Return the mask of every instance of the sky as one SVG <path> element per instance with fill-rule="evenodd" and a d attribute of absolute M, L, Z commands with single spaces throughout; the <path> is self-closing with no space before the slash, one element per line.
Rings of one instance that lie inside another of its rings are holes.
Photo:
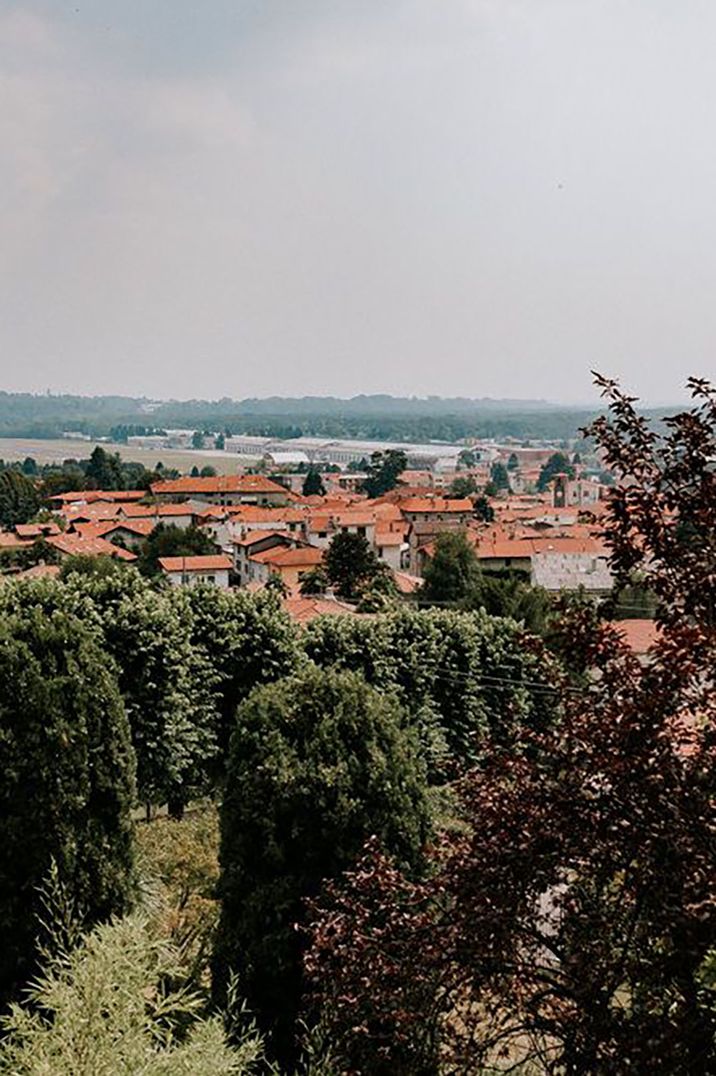
<path fill-rule="evenodd" d="M 65 0 L 0 0 L 0 389 L 191 398 L 384 392 L 547 399 L 565 403 L 594 401 L 590 369 L 607 372 L 649 403 L 680 401 L 689 374 L 716 378 L 716 4 L 711 0 Z"/>

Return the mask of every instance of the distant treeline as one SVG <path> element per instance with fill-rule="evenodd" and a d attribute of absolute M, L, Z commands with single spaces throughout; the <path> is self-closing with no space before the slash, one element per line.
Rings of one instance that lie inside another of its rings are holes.
<path fill-rule="evenodd" d="M 114 436 L 123 441 L 128 434 L 175 426 L 217 432 L 239 433 L 284 438 L 306 435 L 420 442 L 436 440 L 455 441 L 469 437 L 571 440 L 595 415 L 586 409 L 560 407 L 538 401 L 519 401 L 453 398 L 396 398 L 388 396 L 359 396 L 346 400 L 329 397 L 280 398 L 206 401 L 167 401 L 156 405 L 145 399 L 110 396 L 88 397 L 0 393 L 0 437 L 54 438 L 69 430 L 95 437 Z"/>

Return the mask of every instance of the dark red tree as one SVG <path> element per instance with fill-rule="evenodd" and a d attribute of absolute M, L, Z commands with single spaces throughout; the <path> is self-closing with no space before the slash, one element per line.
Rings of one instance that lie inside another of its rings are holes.
<path fill-rule="evenodd" d="M 600 380 L 610 411 L 590 429 L 619 480 L 608 505 L 607 534 L 618 587 L 642 573 L 659 601 L 660 640 L 644 665 L 629 652 L 619 632 L 578 605 L 566 613 L 555 635 L 571 670 L 589 670 L 554 682 L 564 701 L 562 722 L 545 730 L 520 729 L 515 745 L 497 750 L 459 785 L 464 828 L 435 851 L 433 876 L 418 886 L 399 875 L 374 849 L 316 908 L 307 965 L 315 1000 L 343 1071 L 355 1073 L 477 1073 L 516 1070 L 577 1074 L 637 1073 L 704 1074 L 716 1070 L 716 996 L 707 973 L 716 943 L 715 737 L 716 661 L 713 596 L 716 579 L 716 392 L 702 381 L 691 381 L 695 406 L 654 431 L 612 381 Z"/>

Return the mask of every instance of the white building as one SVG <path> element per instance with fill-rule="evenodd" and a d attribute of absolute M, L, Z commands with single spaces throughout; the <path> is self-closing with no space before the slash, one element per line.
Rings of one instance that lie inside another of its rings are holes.
<path fill-rule="evenodd" d="M 226 555 L 199 555 L 195 556 L 177 556 L 160 558 L 159 563 L 163 573 L 173 586 L 195 586 L 202 583 L 209 583 L 224 589 L 229 588 L 229 573 L 232 568 L 232 562 L 230 557 Z"/>

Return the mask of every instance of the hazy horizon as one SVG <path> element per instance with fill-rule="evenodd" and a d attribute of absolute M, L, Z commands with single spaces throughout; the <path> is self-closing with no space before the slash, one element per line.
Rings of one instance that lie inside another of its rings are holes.
<path fill-rule="evenodd" d="M 716 71 L 712 58 L 716 8 L 704 0 L 632 0 L 328 0 L 131 0 L 62 4 L 55 0 L 6 0 L 0 15 L 0 126 L 4 155 L 0 183 L 0 389 L 185 400 L 279 396 L 380 394 L 540 399 L 561 405 L 595 407 L 599 401 L 589 370 L 597 367 L 652 406 L 677 404 L 689 374 L 715 378 L 716 215 L 714 211 Z"/>

